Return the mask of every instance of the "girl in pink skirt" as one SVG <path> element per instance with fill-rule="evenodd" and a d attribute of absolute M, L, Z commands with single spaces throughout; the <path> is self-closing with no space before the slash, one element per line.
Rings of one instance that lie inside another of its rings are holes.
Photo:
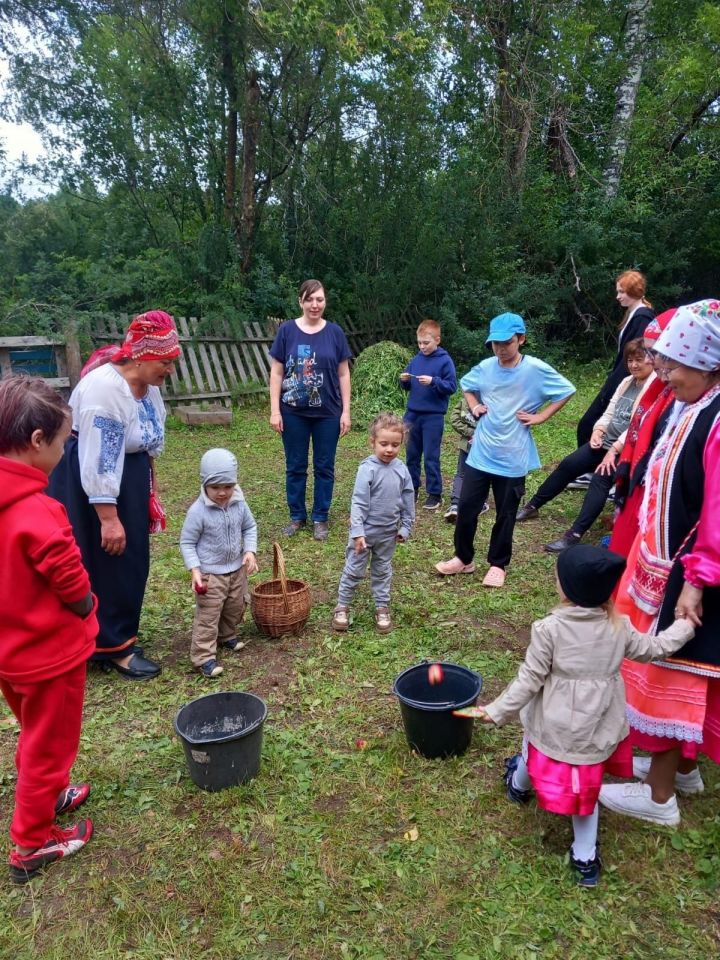
<path fill-rule="evenodd" d="M 506 760 L 504 779 L 509 799 L 520 804 L 530 801 L 533 787 L 540 807 L 547 811 L 572 816 L 574 839 L 569 856 L 580 886 L 592 887 L 598 884 L 601 863 L 597 848 L 598 796 L 605 771 L 620 776 L 631 776 L 632 758 L 627 736 L 624 687 L 620 671 L 623 658 L 648 661 L 665 656 L 683 646 L 695 633 L 689 620 L 678 620 L 657 636 L 638 633 L 626 618 L 615 615 L 610 597 L 625 567 L 623 557 L 595 546 L 579 544 L 568 549 L 557 558 L 556 581 L 561 603 L 549 615 L 533 624 L 529 648 L 516 677 L 495 701 L 476 710 L 480 719 L 502 725 L 519 714 L 524 730 L 523 753 Z"/>

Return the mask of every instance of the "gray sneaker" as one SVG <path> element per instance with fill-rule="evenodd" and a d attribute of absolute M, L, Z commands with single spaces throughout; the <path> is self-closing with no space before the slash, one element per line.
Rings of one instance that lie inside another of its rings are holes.
<path fill-rule="evenodd" d="M 291 537 L 306 526 L 306 520 L 291 520 L 288 525 L 283 528 L 282 532 L 284 536 Z"/>
<path fill-rule="evenodd" d="M 313 538 L 317 541 L 325 541 L 328 539 L 329 531 L 328 521 L 320 521 L 318 522 L 314 522 L 313 527 Z"/>
<path fill-rule="evenodd" d="M 340 632 L 344 632 L 348 630 L 349 624 L 349 612 L 347 607 L 337 606 L 333 613 L 332 622 L 333 629 Z"/>

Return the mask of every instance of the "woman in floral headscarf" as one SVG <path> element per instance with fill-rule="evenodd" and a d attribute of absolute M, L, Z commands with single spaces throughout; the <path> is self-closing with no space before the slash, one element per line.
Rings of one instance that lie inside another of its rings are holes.
<path fill-rule="evenodd" d="M 136 642 L 149 567 L 149 532 L 164 528 L 164 516 L 155 492 L 153 460 L 163 449 L 165 412 L 160 386 L 174 370 L 174 362 L 181 352 L 173 319 L 162 311 L 151 311 L 136 317 L 130 324 L 122 347 L 104 347 L 93 355 L 83 369 L 82 378 L 71 395 L 72 431 L 63 459 L 52 474 L 49 493 L 65 505 L 94 591 L 98 598 L 99 635 L 93 659 L 131 680 L 149 679 L 160 674 L 161 666 L 143 655 Z"/>
<path fill-rule="evenodd" d="M 628 615 L 637 629 L 646 633 L 663 629 L 677 617 L 687 617 L 696 627 L 695 637 L 673 656 L 657 663 L 640 665 L 626 661 L 623 668 L 632 745 L 651 752 L 653 759 L 635 758 L 634 771 L 641 783 L 605 785 L 599 801 L 614 811 L 656 823 L 674 825 L 681 820 L 674 791 L 697 794 L 704 786 L 695 760 L 700 752 L 720 764 L 720 546 L 715 530 L 720 510 L 720 301 L 705 300 L 679 309 L 656 344 L 661 374 L 666 377 L 675 399 L 663 432 L 648 461 L 638 532 L 628 556 L 627 568 L 617 593 L 617 611 Z"/>

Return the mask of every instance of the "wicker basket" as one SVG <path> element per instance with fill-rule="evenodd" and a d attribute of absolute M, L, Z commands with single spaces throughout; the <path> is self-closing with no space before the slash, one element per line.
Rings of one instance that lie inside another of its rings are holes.
<path fill-rule="evenodd" d="M 251 611 L 254 622 L 261 632 L 272 637 L 278 637 L 284 634 L 300 632 L 308 619 L 312 605 L 309 585 L 301 580 L 288 579 L 286 575 L 284 557 L 280 546 L 276 541 L 273 545 L 274 554 L 273 567 L 273 579 L 254 586 L 251 591 Z"/>

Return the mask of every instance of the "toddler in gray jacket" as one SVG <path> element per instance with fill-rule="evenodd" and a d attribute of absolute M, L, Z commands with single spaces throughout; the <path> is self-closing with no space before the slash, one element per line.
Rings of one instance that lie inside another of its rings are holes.
<path fill-rule="evenodd" d="M 408 468 L 397 457 L 405 436 L 405 425 L 399 416 L 387 412 L 377 416 L 370 426 L 370 445 L 373 453 L 360 464 L 356 478 L 351 504 L 350 531 L 345 564 L 340 582 L 338 601 L 332 620 L 333 629 L 347 631 L 349 623 L 349 606 L 370 560 L 371 588 L 376 607 L 375 619 L 378 632 L 385 634 L 393 630 L 389 607 L 393 556 L 397 543 L 406 541 L 415 519 L 415 492 Z"/>
<path fill-rule="evenodd" d="M 191 662 L 204 676 L 212 678 L 220 675 L 224 670 L 217 662 L 217 645 L 233 651 L 241 649 L 243 645 L 236 637 L 236 629 L 243 616 L 246 604 L 247 577 L 257 571 L 257 525 L 237 481 L 237 459 L 228 449 L 214 448 L 204 453 L 200 465 L 201 490 L 198 498 L 189 509 L 181 532 L 180 545 L 185 564 L 192 576 L 192 586 L 197 595 L 191 647 Z"/>

